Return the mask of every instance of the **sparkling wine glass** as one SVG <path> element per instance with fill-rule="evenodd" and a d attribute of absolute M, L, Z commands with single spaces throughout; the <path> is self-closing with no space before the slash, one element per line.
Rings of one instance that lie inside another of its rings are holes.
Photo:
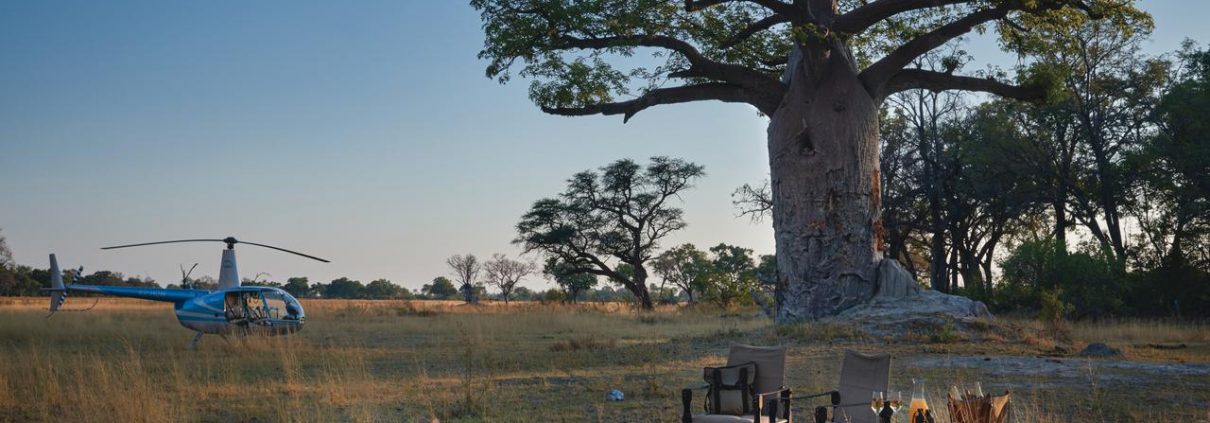
<path fill-rule="evenodd" d="M 902 397 L 902 392 L 895 392 L 894 396 L 891 396 L 888 394 L 890 405 L 893 410 L 897 415 L 903 406 Z"/>
<path fill-rule="evenodd" d="M 883 407 L 884 399 L 884 395 L 882 391 L 874 391 L 872 394 L 872 398 L 870 404 L 871 408 L 875 415 L 878 415 Z"/>

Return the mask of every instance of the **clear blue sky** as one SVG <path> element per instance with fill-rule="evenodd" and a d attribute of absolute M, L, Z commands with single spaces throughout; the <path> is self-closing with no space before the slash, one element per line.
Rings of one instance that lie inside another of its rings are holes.
<path fill-rule="evenodd" d="M 252 247 L 240 248 L 240 270 L 245 277 L 266 271 L 278 280 L 299 274 L 323 282 L 343 275 L 365 281 L 384 277 L 413 290 L 446 271 L 443 258 L 456 253 L 515 255 L 513 224 L 535 199 L 560 192 L 570 174 L 624 157 L 677 156 L 705 165 L 709 176 L 683 198 L 689 227 L 663 245 L 691 242 L 703 247 L 726 241 L 767 253 L 772 251 L 772 229 L 736 216 L 728 195 L 741 183 L 762 181 L 767 172 L 763 119 L 745 105 L 695 104 L 648 110 L 624 126 L 617 117 L 562 118 L 544 115 L 527 100 L 525 80 L 502 86 L 483 76 L 484 63 L 475 58 L 483 40 L 478 15 L 464 1 L 327 1 L 0 1 L 0 224 L 18 263 L 45 267 L 47 253 L 58 252 L 61 264 L 150 276 L 163 283 L 176 282 L 178 264 L 201 263 L 197 273 L 216 276 L 220 245 L 192 244 L 101 252 L 100 246 L 178 238 L 231 236 L 308 252 L 334 261 L 327 265 Z M 1157 29 L 1149 48 L 1154 53 L 1175 50 L 1182 39 L 1209 40 L 1210 1 L 1144 0 L 1141 6 L 1156 15 Z M 992 41 L 975 37 L 968 48 L 979 60 L 1002 61 Z M 527 286 L 545 287 L 536 277 Z"/>

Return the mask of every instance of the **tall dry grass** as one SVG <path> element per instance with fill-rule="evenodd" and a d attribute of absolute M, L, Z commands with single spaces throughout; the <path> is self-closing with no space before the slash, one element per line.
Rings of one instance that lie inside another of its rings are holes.
<path fill-rule="evenodd" d="M 839 354 L 846 348 L 890 351 L 899 358 L 932 354 L 1036 354 L 1034 347 L 1007 341 L 995 346 L 954 343 L 920 346 L 909 343 L 888 344 L 834 324 L 775 328 L 755 311 L 724 312 L 706 307 L 684 308 L 669 307 L 647 314 L 619 305 L 486 304 L 472 307 L 454 302 L 398 301 L 305 301 L 309 320 L 304 331 L 293 336 L 223 340 L 209 335 L 196 352 L 185 348 L 192 334 L 177 324 L 170 308 L 162 304 L 106 299 L 88 313 L 65 312 L 44 320 L 45 299 L 17 300 L 0 298 L 0 421 L 424 421 L 518 421 L 523 420 L 676 421 L 680 408 L 679 388 L 700 381 L 700 367 L 721 363 L 729 343 L 790 344 L 787 382 L 803 393 L 833 389 L 838 377 Z M 1135 416 L 1118 409 L 1094 414 L 1091 401 L 1120 402 L 1131 394 L 1100 383 L 1103 376 L 1089 372 L 1088 382 L 1075 387 L 1048 388 L 1045 375 L 986 382 L 1037 386 L 1019 390 L 1018 422 L 1125 421 L 1164 417 L 1171 421 L 1192 421 L 1188 410 Z M 1205 361 L 1210 353 L 1198 348 L 1206 343 L 1204 326 L 1146 326 L 1154 323 L 1124 321 L 1103 327 L 1071 325 L 1072 337 L 1190 343 L 1186 358 Z M 909 387 L 909 377 L 924 376 L 932 380 L 966 380 L 988 377 L 976 371 L 920 369 L 895 365 L 893 385 Z M 1210 400 L 1194 379 L 1154 380 L 1151 389 L 1172 389 L 1185 404 Z M 604 393 L 617 387 L 627 394 L 626 402 L 605 402 Z M 799 404 L 796 413 L 810 415 L 810 404 Z M 92 299 L 76 299 L 69 306 L 88 306 Z"/>

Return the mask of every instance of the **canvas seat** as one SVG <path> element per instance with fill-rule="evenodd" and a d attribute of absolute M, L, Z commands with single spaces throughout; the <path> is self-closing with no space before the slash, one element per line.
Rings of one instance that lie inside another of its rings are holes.
<path fill-rule="evenodd" d="M 826 409 L 822 407 L 816 409 L 816 421 L 823 421 L 861 423 L 877 423 L 878 419 L 869 406 L 873 392 L 888 392 L 891 358 L 888 354 L 876 353 L 870 354 L 847 350 L 843 359 L 838 389 L 830 392 L 802 397 L 807 398 L 829 395 L 832 397 L 832 416 L 828 421 Z"/>
<path fill-rule="evenodd" d="M 788 399 L 791 393 L 784 385 L 785 365 L 785 347 L 760 347 L 734 344 L 730 349 L 726 367 L 704 369 L 704 378 L 709 382 L 712 375 L 727 389 L 717 394 L 712 394 L 708 385 L 682 391 L 683 408 L 682 423 L 788 423 L 792 420 L 788 407 L 779 405 L 783 398 Z M 692 405 L 694 389 L 703 392 L 701 413 L 695 414 Z M 733 389 L 748 389 L 746 396 Z M 741 398 L 747 398 L 747 404 L 738 404 Z M 719 403 L 710 403 L 711 398 Z M 713 411 L 704 406 L 709 404 Z"/>

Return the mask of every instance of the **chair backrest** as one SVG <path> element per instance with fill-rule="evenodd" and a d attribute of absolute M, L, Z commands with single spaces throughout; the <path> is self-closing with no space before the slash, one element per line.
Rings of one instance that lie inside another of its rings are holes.
<path fill-rule="evenodd" d="M 743 345 L 732 345 L 729 352 L 728 361 L 728 367 L 752 361 L 757 367 L 755 385 L 757 393 L 767 393 L 778 389 L 784 386 L 785 366 L 785 354 L 786 350 L 784 346 L 774 347 L 762 347 Z"/>
<path fill-rule="evenodd" d="M 889 383 L 889 374 L 891 358 L 886 354 L 866 354 L 853 351 L 845 351 L 841 372 L 839 388 L 841 399 L 840 404 L 837 408 L 837 413 L 843 413 L 849 417 L 852 423 L 877 423 L 877 418 L 872 411 L 869 404 L 872 397 L 872 393 L 876 391 L 887 392 Z"/>

